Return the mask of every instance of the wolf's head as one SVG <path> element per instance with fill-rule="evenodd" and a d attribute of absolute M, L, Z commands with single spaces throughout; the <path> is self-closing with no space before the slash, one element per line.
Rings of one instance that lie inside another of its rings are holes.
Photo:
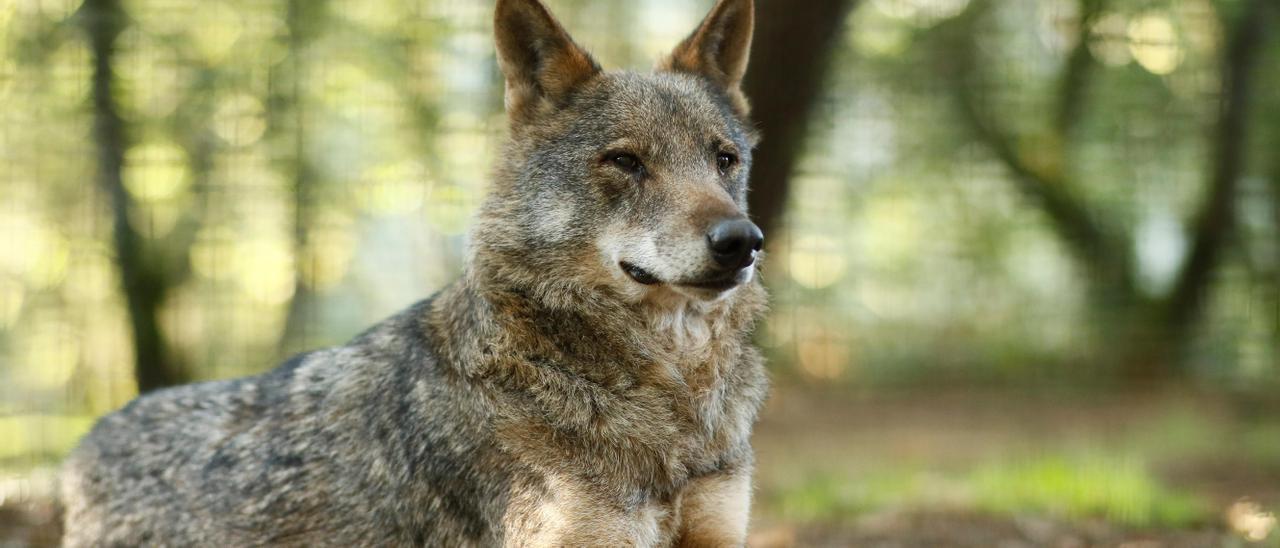
<path fill-rule="evenodd" d="M 740 286 L 751 284 L 764 235 L 746 216 L 747 180 L 755 138 L 747 120 L 748 106 L 739 86 L 746 69 L 753 24 L 752 0 L 720 0 L 704 22 L 650 73 L 603 71 L 537 0 L 498 0 L 495 21 L 498 60 L 506 79 L 505 99 L 511 137 L 499 162 L 496 180 L 476 233 L 477 260 L 506 279 L 521 281 L 532 286 L 568 282 L 581 289 L 604 290 L 630 303 L 647 302 L 671 306 L 726 301 Z"/>

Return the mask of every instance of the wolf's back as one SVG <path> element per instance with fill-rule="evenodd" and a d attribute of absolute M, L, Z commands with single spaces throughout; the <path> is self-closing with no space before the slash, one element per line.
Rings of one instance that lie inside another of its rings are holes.
<path fill-rule="evenodd" d="M 217 505 L 216 501 L 204 501 L 196 511 L 187 510 L 199 496 L 182 487 L 191 483 L 190 468 L 193 462 L 217 451 L 214 445 L 238 414 L 244 414 L 233 401 L 233 395 L 254 386 L 253 379 L 186 386 L 161 391 L 133 401 L 123 409 L 101 419 L 64 465 L 62 477 L 63 499 L 67 514 L 65 544 L 69 546 L 113 545 L 133 545 L 181 538 L 193 541 L 210 541 L 206 514 Z"/>
<path fill-rule="evenodd" d="M 150 394 L 103 418 L 69 458 L 62 473 L 67 546 L 251 544 L 329 545 L 346 544 L 468 544 L 479 542 L 501 510 L 492 506 L 506 473 L 486 464 L 495 450 L 485 433 L 484 405 L 464 398 L 467 391 L 447 386 L 455 380 L 440 372 L 423 329 L 424 303 L 384 322 L 349 345 L 299 356 L 258 377 L 177 387 Z"/>

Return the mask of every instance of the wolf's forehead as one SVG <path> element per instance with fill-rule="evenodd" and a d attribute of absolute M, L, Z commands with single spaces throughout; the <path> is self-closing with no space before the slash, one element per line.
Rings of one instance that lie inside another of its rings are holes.
<path fill-rule="evenodd" d="M 715 94 L 706 83 L 697 78 L 681 74 L 661 72 L 650 74 L 624 72 L 614 74 L 607 89 L 606 107 L 616 116 L 611 116 L 618 130 L 651 133 L 668 138 L 687 137 L 701 140 L 710 134 L 722 134 L 722 139 L 737 140 L 740 130 L 726 99 Z"/>

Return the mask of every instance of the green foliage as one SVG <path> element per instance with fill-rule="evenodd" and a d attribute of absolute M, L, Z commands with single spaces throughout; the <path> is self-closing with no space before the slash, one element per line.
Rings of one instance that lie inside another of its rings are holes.
<path fill-rule="evenodd" d="M 1072 519 L 1102 518 L 1115 523 L 1143 527 L 1183 527 L 1203 524 L 1212 514 L 1205 502 L 1189 494 L 1175 491 L 1158 483 L 1140 462 L 1129 458 L 1101 455 L 1080 457 L 1049 456 L 1024 462 L 988 464 L 973 473 L 969 481 L 975 491 L 975 507 L 988 511 L 1011 514 L 1045 514 Z"/>
<path fill-rule="evenodd" d="M 94 422 L 93 417 L 38 416 L 18 415 L 12 416 L 0 417 L 0 438 L 6 441 L 0 445 L 0 470 L 13 469 L 24 470 L 30 466 L 32 461 L 56 460 L 73 446 L 78 439 L 87 432 Z"/>
<path fill-rule="evenodd" d="M 1045 0 L 862 0 L 851 15 L 795 170 L 784 226 L 770 235 L 764 273 L 774 300 L 758 337 L 782 379 L 867 386 L 997 382 L 1010 386 L 1105 384 L 1118 376 L 1106 352 L 1193 342 L 1188 379 L 1273 397 L 1280 380 L 1280 139 L 1280 24 L 1267 25 L 1252 114 L 1244 122 L 1249 154 L 1236 196 L 1238 230 L 1210 281 L 1193 293 L 1211 298 L 1186 340 L 1163 340 L 1142 329 L 1159 317 L 1184 259 L 1215 162 L 1226 47 L 1251 0 Z M 115 99 L 127 130 L 123 185 L 137 205 L 127 222 L 143 236 L 148 269 L 162 273 L 168 291 L 157 313 L 167 341 L 197 380 L 259 373 L 293 351 L 336 343 L 454 279 L 464 266 L 468 222 L 484 195 L 492 159 L 503 151 L 502 88 L 489 40 L 490 3 L 472 0 L 124 0 L 129 18 L 114 58 Z M 96 417 L 135 396 L 128 306 L 121 292 L 109 201 L 91 182 L 97 166 L 90 95 L 91 55 L 76 15 L 80 0 L 0 0 L 0 324 L 0 460 L 19 469 L 55 460 Z M 957 497 L 994 512 L 1040 511 L 1144 525 L 1182 525 L 1204 518 L 1197 502 L 1153 480 L 1140 459 L 1062 454 L 935 477 L 907 467 L 856 478 L 817 475 L 778 495 L 774 503 L 795 520 L 827 520 L 904 504 L 945 504 Z M 643 69 L 678 40 L 711 1 L 546 0 L 606 66 Z M 1173 418 L 1137 444 L 1280 457 L 1280 431 L 1264 425 L 1228 440 L 1194 416 Z M 1081 258 L 1092 250 L 1072 245 L 1042 201 L 1022 189 L 1017 166 L 1078 201 L 1108 243 L 1099 264 L 1126 266 L 1119 282 Z M 1059 94 L 1075 51 L 1086 61 L 1075 115 L 1062 122 Z M 981 138 L 955 102 L 961 88 L 1003 136 L 1007 151 Z M 1081 27 L 1081 5 L 1103 7 L 1087 28 Z"/>
<path fill-rule="evenodd" d="M 1213 518 L 1209 503 L 1193 494 L 1173 489 L 1156 480 L 1140 461 L 1122 456 L 1097 454 L 1084 456 L 1056 454 L 1016 461 L 984 463 L 964 473 L 938 474 L 911 467 L 878 469 L 853 478 L 818 473 L 764 501 L 784 518 L 801 522 L 841 522 L 878 511 L 914 509 L 972 509 L 998 516 L 1043 515 L 1071 521 L 1101 519 L 1117 524 L 1143 528 L 1182 528 L 1200 526 Z"/>
<path fill-rule="evenodd" d="M 925 502 L 920 474 L 905 470 L 889 470 L 854 479 L 830 474 L 815 474 L 796 486 L 776 494 L 769 504 L 775 505 L 780 516 L 786 519 L 801 522 L 824 522 L 839 521 L 881 509 Z"/>

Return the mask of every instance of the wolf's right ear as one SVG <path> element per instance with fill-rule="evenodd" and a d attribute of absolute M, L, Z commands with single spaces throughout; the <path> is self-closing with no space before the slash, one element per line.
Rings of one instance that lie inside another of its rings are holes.
<path fill-rule="evenodd" d="M 747 116 L 748 105 L 740 87 L 746 72 L 754 27 L 754 9 L 753 0 L 719 0 L 694 32 L 678 45 L 670 55 L 659 62 L 658 69 L 689 73 L 705 77 L 725 90 L 739 115 Z M 799 5 L 794 9 L 805 9 Z"/>
<path fill-rule="evenodd" d="M 494 29 L 499 63 L 506 80 L 505 102 L 508 114 L 512 121 L 524 121 L 535 112 L 541 102 L 546 101 L 553 105 L 560 103 L 573 88 L 589 80 L 602 70 L 586 51 L 579 47 L 545 7 L 537 0 L 498 0 L 495 12 Z"/>

